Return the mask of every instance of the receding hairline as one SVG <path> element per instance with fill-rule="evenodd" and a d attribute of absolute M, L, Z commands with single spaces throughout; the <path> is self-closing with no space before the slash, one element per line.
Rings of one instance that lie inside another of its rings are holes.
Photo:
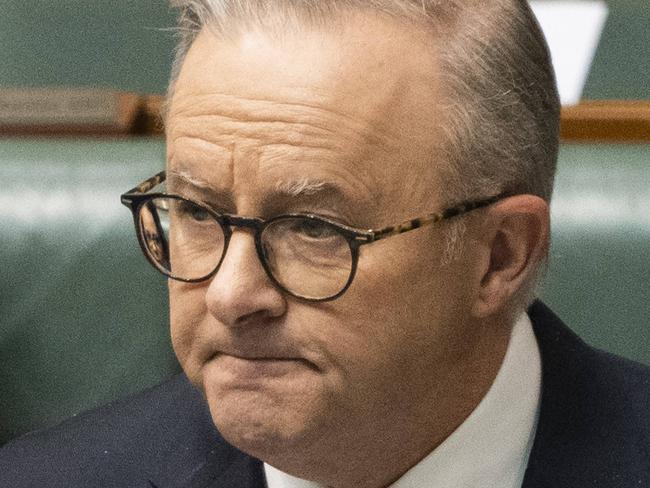
<path fill-rule="evenodd" d="M 431 5 L 424 2 L 412 2 L 408 9 L 403 2 L 391 3 L 392 8 L 387 8 L 383 1 L 347 0 L 332 2 L 310 2 L 309 0 L 293 2 L 264 2 L 259 0 L 230 2 L 241 7 L 222 11 L 218 16 L 207 10 L 201 10 L 201 23 L 195 22 L 196 29 L 179 28 L 182 41 L 177 47 L 176 58 L 168 87 L 167 104 L 171 98 L 184 60 L 194 41 L 203 30 L 207 29 L 219 39 L 236 40 L 240 35 L 253 29 L 259 29 L 272 38 L 282 38 L 289 33 L 298 33 L 303 29 L 311 30 L 316 29 L 335 34 L 348 27 L 349 14 L 354 13 L 381 18 L 401 24 L 408 28 L 416 29 L 425 34 L 433 41 L 440 35 L 453 32 L 456 21 L 463 11 L 458 4 L 471 5 L 475 0 L 455 0 L 448 2 L 437 2 L 436 13 L 437 22 L 431 22 Z M 197 5 L 201 1 L 171 0 L 172 7 L 190 4 Z M 445 8 L 441 5 L 445 3 L 450 3 Z"/>

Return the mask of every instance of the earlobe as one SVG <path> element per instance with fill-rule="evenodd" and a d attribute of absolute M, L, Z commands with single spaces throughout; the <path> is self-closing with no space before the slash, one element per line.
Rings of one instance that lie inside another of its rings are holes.
<path fill-rule="evenodd" d="M 482 261 L 482 273 L 473 313 L 478 317 L 487 317 L 509 309 L 526 293 L 528 285 L 534 280 L 538 268 L 546 256 L 549 240 L 549 205 L 541 198 L 531 195 L 518 195 L 502 201 L 490 208 L 486 225 L 488 226 L 483 235 L 486 251 Z"/>

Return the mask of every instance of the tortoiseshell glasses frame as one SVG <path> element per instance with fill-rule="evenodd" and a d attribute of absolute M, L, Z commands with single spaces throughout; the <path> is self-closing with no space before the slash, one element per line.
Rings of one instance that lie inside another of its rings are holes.
<path fill-rule="evenodd" d="M 504 193 L 478 200 L 465 202 L 425 216 L 407 220 L 396 225 L 375 229 L 361 229 L 348 226 L 322 216 L 305 213 L 296 213 L 280 215 L 267 220 L 253 217 L 245 217 L 217 213 L 207 204 L 188 199 L 182 196 L 168 193 L 146 193 L 165 181 L 167 172 L 162 171 L 141 183 L 121 196 L 121 202 L 132 211 L 138 240 L 141 248 L 146 257 L 155 268 L 168 277 L 182 282 L 199 282 L 207 280 L 216 274 L 226 254 L 232 232 L 231 227 L 243 227 L 253 229 L 255 234 L 255 242 L 257 253 L 267 275 L 277 287 L 290 295 L 307 301 L 318 302 L 333 300 L 345 293 L 351 284 L 357 269 L 360 247 L 389 237 L 399 235 L 421 227 L 459 216 L 474 210 L 485 207 L 512 195 L 512 193 Z M 336 232 L 346 240 L 349 246 L 351 259 L 349 276 L 346 282 L 337 292 L 324 297 L 312 297 L 304 296 L 289 289 L 276 278 L 266 258 L 261 236 L 264 229 L 273 223 L 283 219 L 294 219 L 296 218 L 306 219 L 311 223 L 321 224 Z M 140 210 L 144 204 L 156 198 L 168 198 L 192 203 L 213 217 L 221 227 L 224 233 L 224 243 L 221 257 L 212 270 L 201 278 L 191 279 L 175 276 L 152 256 L 152 252 L 147 244 L 139 218 Z"/>

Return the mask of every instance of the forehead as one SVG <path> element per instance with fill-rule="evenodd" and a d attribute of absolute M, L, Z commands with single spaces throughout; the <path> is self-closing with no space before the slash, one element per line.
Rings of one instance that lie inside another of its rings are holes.
<path fill-rule="evenodd" d="M 352 116 L 391 104 L 405 103 L 421 89 L 433 96 L 437 89 L 436 43 L 431 34 L 420 27 L 377 14 L 351 11 L 344 20 L 333 20 L 329 26 L 306 26 L 294 22 L 283 27 L 277 26 L 271 31 L 265 27 L 248 26 L 227 37 L 217 35 L 208 27 L 202 30 L 188 52 L 177 83 L 179 91 L 190 83 L 192 91 L 210 91 L 217 88 L 226 93 L 246 94 L 253 98 L 272 95 L 311 99 L 314 103 L 337 104 Z"/>
<path fill-rule="evenodd" d="M 439 142 L 438 85 L 434 50 L 428 35 L 393 21 L 360 15 L 327 31 L 295 27 L 278 36 L 251 29 L 227 40 L 220 38 L 207 29 L 200 33 L 187 55 L 176 83 L 167 121 L 168 150 L 171 169 L 177 164 L 200 172 L 203 179 L 209 181 L 212 173 L 234 190 L 240 180 L 249 184 L 283 174 L 285 180 L 293 174 L 297 178 L 331 178 L 359 193 L 368 192 L 372 187 L 386 196 L 400 189 L 397 182 L 407 175 L 420 180 L 431 177 L 432 165 Z"/>

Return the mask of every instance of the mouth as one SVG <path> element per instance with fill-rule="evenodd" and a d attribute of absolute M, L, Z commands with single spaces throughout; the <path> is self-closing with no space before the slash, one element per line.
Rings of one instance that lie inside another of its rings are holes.
<path fill-rule="evenodd" d="M 317 371 L 318 369 L 314 364 L 302 358 L 298 358 L 274 356 L 245 356 L 220 352 L 216 352 L 208 362 L 223 371 L 239 377 L 256 378 L 274 378 L 297 373 L 306 368 L 310 370 Z"/>

